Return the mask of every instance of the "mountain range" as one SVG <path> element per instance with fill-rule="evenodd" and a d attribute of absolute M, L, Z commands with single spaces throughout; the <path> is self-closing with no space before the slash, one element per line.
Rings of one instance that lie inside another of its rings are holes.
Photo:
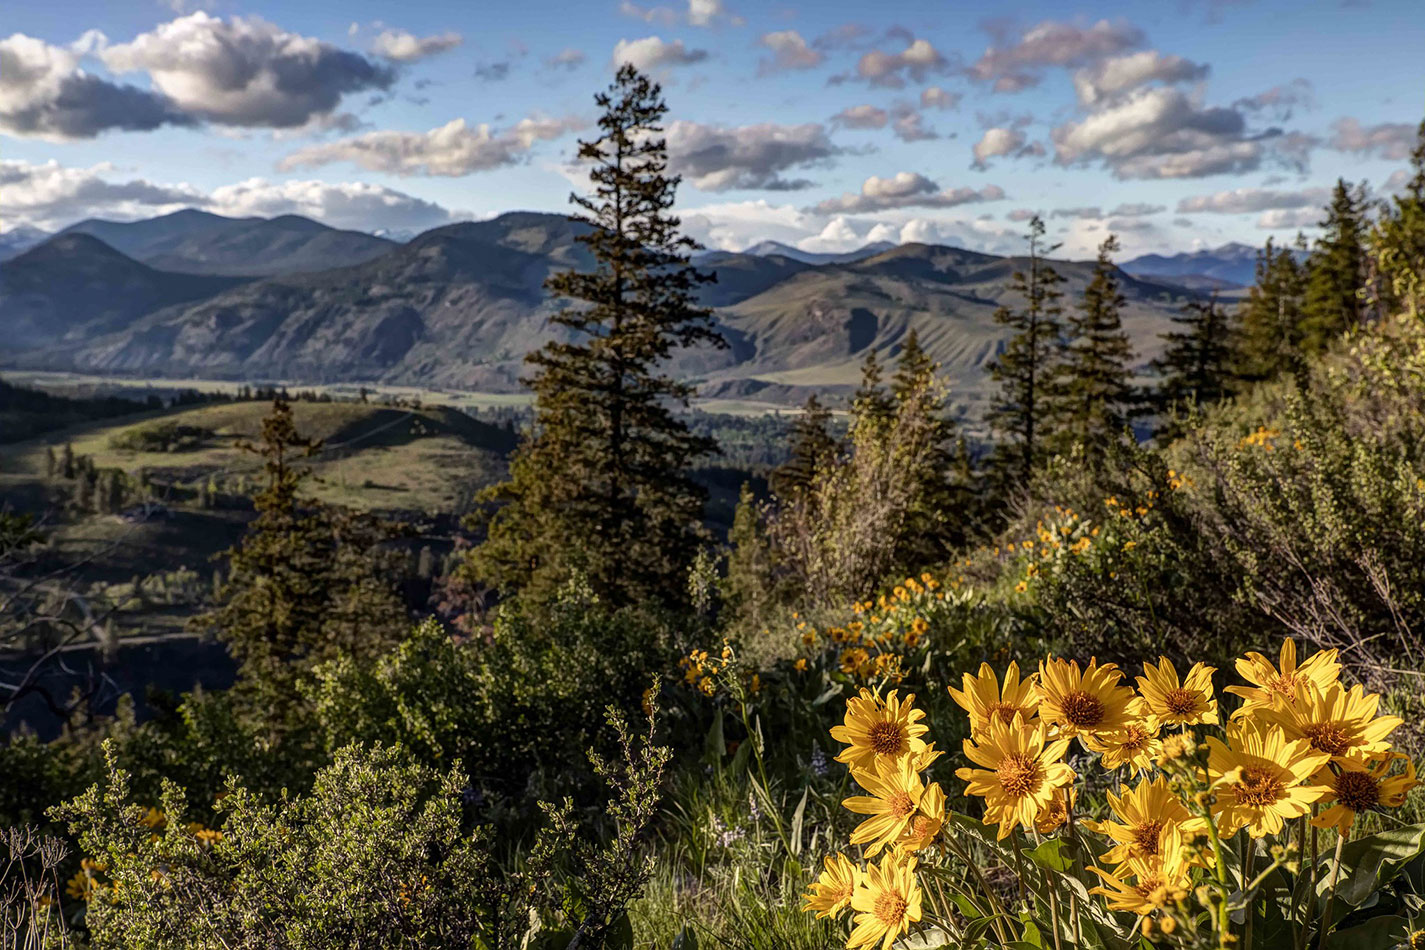
<path fill-rule="evenodd" d="M 580 226 L 561 215 L 520 212 L 439 227 L 400 243 L 295 217 L 230 219 L 195 210 L 143 221 L 79 223 L 0 264 L 0 365 L 109 374 L 317 382 L 360 381 L 497 392 L 517 390 L 526 353 L 559 334 L 547 319 L 558 304 L 547 299 L 542 284 L 551 271 L 592 264 L 576 237 Z M 811 392 L 836 395 L 853 390 L 868 349 L 893 358 L 911 328 L 938 362 L 957 399 L 972 411 L 988 390 L 984 365 L 1001 350 L 1007 334 L 992 318 L 997 306 L 1013 302 L 1004 285 L 1024 260 L 935 245 L 870 246 L 845 255 L 813 255 L 766 241 L 744 253 L 717 251 L 699 255 L 698 264 L 718 276 L 702 293 L 729 347 L 678 353 L 671 371 L 697 385 L 702 396 L 796 402 Z M 1124 265 L 1125 323 L 1143 364 L 1161 351 L 1160 335 L 1194 291 L 1171 276 L 1136 276 Z M 1056 261 L 1070 304 L 1091 278 L 1093 262 Z"/>

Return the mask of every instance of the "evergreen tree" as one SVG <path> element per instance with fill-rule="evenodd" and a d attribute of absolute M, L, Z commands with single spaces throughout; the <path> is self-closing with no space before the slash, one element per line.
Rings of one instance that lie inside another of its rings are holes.
<path fill-rule="evenodd" d="M 596 102 L 603 111 L 597 140 L 580 143 L 579 157 L 592 165 L 593 196 L 572 199 L 585 213 L 575 219 L 588 229 L 576 239 L 590 251 L 596 265 L 592 272 L 566 271 L 549 278 L 548 292 L 573 303 L 550 318 L 574 339 L 553 341 L 527 358 L 536 371 L 528 382 L 535 394 L 535 422 L 511 461 L 510 480 L 484 493 L 484 500 L 504 503 L 490 519 L 487 538 L 472 555 L 473 575 L 501 589 L 548 593 L 581 572 L 604 602 L 616 607 L 646 599 L 675 603 L 687 600 L 687 573 L 702 540 L 700 520 L 705 493 L 687 472 L 692 462 L 716 450 L 715 441 L 692 434 L 672 408 L 687 403 L 693 389 L 659 372 L 675 349 L 703 344 L 726 345 L 712 327 L 711 312 L 696 302 L 698 287 L 714 278 L 691 267 L 689 254 L 698 244 L 679 233 L 679 220 L 670 214 L 679 177 L 667 174 L 667 146 L 660 126 L 667 109 L 657 85 L 627 64 Z"/>
<path fill-rule="evenodd" d="M 1305 247 L 1304 237 L 1298 235 L 1295 248 L 1276 247 L 1270 237 L 1257 257 L 1255 279 L 1247 298 L 1240 306 L 1232 373 L 1235 378 L 1247 382 L 1263 381 L 1285 373 L 1295 373 L 1302 366 L 1302 328 L 1306 273 L 1297 256 Z"/>
<path fill-rule="evenodd" d="M 880 431 L 888 426 L 894 414 L 894 401 L 884 390 L 882 369 L 875 348 L 870 348 L 862 364 L 862 376 L 860 385 L 853 395 L 852 404 L 852 427 L 858 424 L 866 424 Z"/>
<path fill-rule="evenodd" d="M 1214 291 L 1208 301 L 1191 300 L 1184 305 L 1181 315 L 1173 318 L 1173 322 L 1182 328 L 1161 335 L 1167 344 L 1163 356 L 1153 362 L 1153 367 L 1160 377 L 1154 400 L 1160 415 L 1158 434 L 1160 438 L 1176 434 L 1170 416 L 1172 409 L 1183 405 L 1202 406 L 1219 401 L 1227 395 L 1229 382 L 1229 366 L 1232 354 L 1227 315 L 1218 302 L 1217 295 Z"/>
<path fill-rule="evenodd" d="M 59 462 L 52 446 L 46 446 L 46 477 L 50 479 L 54 478 L 58 471 Z"/>
<path fill-rule="evenodd" d="M 65 479 L 73 479 L 75 476 L 75 459 L 72 444 L 67 442 L 64 446 L 61 454 L 60 471 L 62 475 Z"/>
<path fill-rule="evenodd" d="M 743 483 L 728 538 L 728 557 L 726 574 L 720 585 L 723 606 L 721 619 L 724 629 L 744 631 L 763 625 L 786 593 L 779 577 L 764 519 L 764 506 L 758 503 L 749 484 Z M 804 500 L 806 496 L 803 492 L 797 492 L 794 499 Z"/>
<path fill-rule="evenodd" d="M 988 414 L 990 425 L 997 437 L 993 460 L 1002 483 L 1027 480 L 1045 453 L 1044 433 L 1048 404 L 1048 389 L 1060 343 L 1061 277 L 1044 258 L 1060 246 L 1044 244 L 1045 225 L 1037 215 L 1030 221 L 1028 268 L 1015 271 L 1006 289 L 1021 301 L 1017 310 L 1003 305 L 995 313 L 995 321 L 1014 332 L 990 367 L 991 375 L 1000 388 Z"/>
<path fill-rule="evenodd" d="M 1411 176 L 1402 192 L 1384 209 L 1370 235 L 1369 269 L 1377 306 L 1387 314 L 1403 311 L 1417 317 L 1425 313 L 1425 120 L 1421 121 L 1417 134 L 1417 140 L 1410 157 Z"/>
<path fill-rule="evenodd" d="M 1343 333 L 1360 325 L 1365 317 L 1360 292 L 1365 282 L 1365 233 L 1363 189 L 1349 187 L 1344 179 L 1338 179 L 1322 226 L 1324 230 L 1309 261 L 1302 331 L 1302 348 L 1306 355 L 1318 354 Z"/>
<path fill-rule="evenodd" d="M 792 425 L 790 458 L 772 472 L 770 480 L 773 493 L 779 497 L 787 499 L 810 483 L 818 467 L 824 465 L 838 453 L 838 442 L 830 432 L 831 413 L 814 394 L 809 397 L 800 414 Z"/>
<path fill-rule="evenodd" d="M 1066 446 L 1100 446 L 1120 438 L 1135 399 L 1131 380 L 1132 348 L 1120 317 L 1126 303 L 1112 258 L 1120 248 L 1115 236 L 1110 235 L 1100 246 L 1092 279 L 1085 289 L 1082 301 L 1069 318 L 1070 338 L 1055 380 L 1056 424 L 1055 440 Z"/>

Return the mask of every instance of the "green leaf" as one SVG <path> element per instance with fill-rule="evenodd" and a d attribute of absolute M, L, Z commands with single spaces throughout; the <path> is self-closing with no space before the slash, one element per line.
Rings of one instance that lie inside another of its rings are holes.
<path fill-rule="evenodd" d="M 633 950 L 634 942 L 634 931 L 629 917 L 626 913 L 621 915 L 611 926 L 605 937 L 603 945 L 604 950 Z"/>
<path fill-rule="evenodd" d="M 714 710 L 714 721 L 705 739 L 704 762 L 717 766 L 726 754 L 726 746 L 723 729 L 723 715 L 721 710 Z"/>
<path fill-rule="evenodd" d="M 1331 933 L 1326 940 L 1326 950 L 1391 950 L 1403 944 L 1410 931 L 1410 923 L 1406 918 L 1391 915 L 1376 917 L 1360 925 Z"/>
<path fill-rule="evenodd" d="M 810 785 L 804 788 L 800 801 L 795 810 L 791 821 L 790 838 L 793 855 L 799 855 L 802 850 L 801 838 L 805 811 L 808 800 Z"/>
<path fill-rule="evenodd" d="M 695 931 L 690 927 L 685 925 L 677 934 L 671 943 L 670 950 L 698 950 L 698 942 Z"/>
<path fill-rule="evenodd" d="M 1342 850 L 1340 874 L 1336 889 L 1336 900 L 1357 908 L 1393 878 L 1401 868 L 1425 852 L 1425 823 L 1386 831 L 1347 843 Z M 1318 872 L 1317 891 L 1318 899 L 1325 900 L 1330 891 L 1333 853 L 1326 858 Z"/>
<path fill-rule="evenodd" d="M 1061 873 L 1068 872 L 1073 867 L 1073 863 L 1067 855 L 1063 853 L 1066 849 L 1064 842 L 1060 839 L 1051 839 L 1043 841 L 1037 848 L 1024 851 L 1024 855 L 1036 865 L 1049 871 Z"/>

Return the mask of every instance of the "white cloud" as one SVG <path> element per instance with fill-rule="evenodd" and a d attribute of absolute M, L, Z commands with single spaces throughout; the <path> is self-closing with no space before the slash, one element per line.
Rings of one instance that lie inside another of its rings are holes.
<path fill-rule="evenodd" d="M 302 126 L 334 112 L 344 95 L 364 90 L 389 88 L 395 72 L 362 56 L 310 37 L 288 32 L 258 17 L 235 17 L 227 21 L 199 12 L 170 21 L 123 44 L 111 45 L 98 53 L 111 72 L 147 72 L 155 88 L 192 116 L 217 123 L 236 126 L 288 128 Z"/>
<path fill-rule="evenodd" d="M 370 170 L 399 175 L 462 176 L 515 163 L 521 160 L 537 141 L 557 138 L 584 124 L 578 119 L 552 119 L 530 117 L 497 134 L 487 123 L 471 128 L 462 118 L 423 133 L 386 130 L 372 132 L 339 141 L 309 146 L 287 156 L 278 164 L 281 170 L 350 162 Z"/>
<path fill-rule="evenodd" d="M 1320 208 L 1298 208 L 1296 209 L 1275 209 L 1266 211 L 1257 219 L 1256 226 L 1260 229 L 1295 229 L 1317 227 L 1325 215 Z"/>
<path fill-rule="evenodd" d="M 560 69 L 573 70 L 583 63 L 587 56 L 581 51 L 572 47 L 564 49 L 557 54 L 545 60 L 546 65 L 552 69 Z"/>
<path fill-rule="evenodd" d="M 1103 60 L 1074 73 L 1074 83 L 1079 102 L 1084 105 L 1094 105 L 1151 82 L 1175 83 L 1205 79 L 1211 69 L 1208 65 L 1195 63 L 1178 55 L 1165 55 L 1155 50 L 1146 50 Z"/>
<path fill-rule="evenodd" d="M 905 104 L 901 104 L 893 109 L 894 119 L 892 123 L 892 129 L 897 138 L 906 142 L 912 142 L 940 138 L 937 132 L 924 126 L 924 118 L 922 114 Z"/>
<path fill-rule="evenodd" d="M 414 62 L 424 58 L 454 49 L 463 43 L 463 37 L 457 32 L 446 32 L 424 37 L 418 37 L 406 31 L 388 28 L 379 33 L 372 43 L 372 51 L 386 59 L 403 63 Z"/>
<path fill-rule="evenodd" d="M 1145 37 L 1140 29 L 1124 21 L 1101 20 L 1087 27 L 1056 21 L 1043 21 L 1025 31 L 1017 38 L 1002 34 L 966 72 L 974 80 L 991 83 L 997 92 L 1015 92 L 1037 84 L 1046 68 L 1053 67 L 1069 68 L 1082 66 L 1141 45 Z"/>
<path fill-rule="evenodd" d="M 682 40 L 666 42 L 656 35 L 633 40 L 620 40 L 616 45 L 613 55 L 614 65 L 628 63 L 645 72 L 672 66 L 693 64 L 705 60 L 708 56 L 707 51 L 687 48 Z"/>
<path fill-rule="evenodd" d="M 808 180 L 784 178 L 784 172 L 819 165 L 839 153 L 820 124 L 784 125 L 768 123 L 736 127 L 716 126 L 677 119 L 667 127 L 667 137 L 671 168 L 703 191 L 719 191 L 737 188 L 793 190 L 811 186 Z"/>
<path fill-rule="evenodd" d="M 1385 123 L 1369 126 L 1362 126 L 1358 119 L 1346 117 L 1333 122 L 1333 135 L 1328 144 L 1332 149 L 1367 156 L 1375 156 L 1390 160 L 1405 160 L 1416 142 L 1416 127 L 1406 123 Z"/>
<path fill-rule="evenodd" d="M 1329 191 L 1324 188 L 1313 188 L 1296 191 L 1282 191 L 1254 188 L 1239 188 L 1210 194 L 1187 197 L 1179 201 L 1176 210 L 1180 213 L 1202 212 L 1231 214 L 1252 213 L 1262 211 L 1307 208 L 1313 209 L 1312 213 L 1319 215 L 1319 210 L 1329 198 Z"/>
<path fill-rule="evenodd" d="M 859 194 L 844 193 L 840 198 L 828 199 L 817 204 L 813 210 L 820 214 L 860 214 L 908 207 L 947 208 L 963 204 L 1004 199 L 1006 193 L 998 186 L 988 185 L 978 190 L 968 187 L 943 190 L 933 181 L 918 173 L 900 172 L 887 178 L 872 175 L 863 184 Z"/>
<path fill-rule="evenodd" d="M 237 217 L 248 216 L 271 217 L 286 214 L 296 214 L 315 219 L 334 227 L 365 231 L 422 231 L 468 215 L 454 214 L 436 203 L 379 185 L 361 182 L 330 182 L 313 180 L 273 182 L 260 178 L 251 179 L 213 189 L 207 208 L 216 213 Z"/>
<path fill-rule="evenodd" d="M 1109 214 L 1116 217 L 1133 217 L 1153 215 L 1167 210 L 1166 206 L 1147 203 L 1125 203 L 1117 206 Z"/>
<path fill-rule="evenodd" d="M 935 108 L 943 111 L 956 108 L 963 97 L 957 93 L 951 93 L 938 86 L 933 85 L 922 90 L 920 97 L 921 108 Z"/>
<path fill-rule="evenodd" d="M 846 108 L 832 118 L 833 122 L 846 128 L 859 129 L 879 129 L 885 127 L 889 119 L 888 111 L 869 104 L 863 104 Z"/>
<path fill-rule="evenodd" d="M 1024 132 L 1016 128 L 1000 127 L 993 127 L 986 130 L 979 141 L 972 148 L 973 160 L 972 167 L 981 170 L 988 168 L 988 159 L 995 157 L 1013 157 L 1042 156 L 1046 152 L 1040 143 L 1026 144 L 1027 138 Z"/>
<path fill-rule="evenodd" d="M 144 179 L 110 180 L 117 170 L 113 164 L 104 163 L 85 168 L 63 166 L 53 160 L 37 164 L 15 160 L 0 160 L 0 190 L 3 194 L 8 227 L 22 221 L 51 231 L 84 217 L 105 216 L 124 218 L 166 213 L 188 205 L 201 204 L 207 199 L 200 190 L 188 184 L 159 184 Z"/>
<path fill-rule="evenodd" d="M 926 39 L 909 39 L 904 50 L 897 53 L 889 53 L 879 50 L 872 50 L 864 54 L 859 60 L 856 71 L 856 77 L 874 86 L 901 88 L 907 83 L 907 77 L 916 82 L 924 82 L 929 75 L 948 71 L 948 60 Z"/>
<path fill-rule="evenodd" d="M 763 58 L 759 63 L 758 75 L 767 75 L 778 71 L 808 69 L 813 68 L 821 64 L 824 58 L 824 54 L 808 45 L 803 37 L 795 29 L 765 33 L 759 40 L 760 45 L 772 51 L 773 55 L 770 59 Z"/>

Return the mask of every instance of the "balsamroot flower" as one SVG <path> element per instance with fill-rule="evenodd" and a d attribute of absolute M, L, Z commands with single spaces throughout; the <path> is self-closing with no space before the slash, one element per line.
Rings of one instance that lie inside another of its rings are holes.
<path fill-rule="evenodd" d="M 1047 724 L 1059 727 L 1061 736 L 1074 736 L 1116 731 L 1125 727 L 1134 719 L 1134 702 L 1136 698 L 1132 689 L 1121 685 L 1122 674 L 1115 664 L 1098 665 L 1094 658 L 1081 672 L 1078 662 L 1054 658 L 1040 664 L 1039 679 L 1035 687 L 1039 704 L 1039 715 Z"/>
<path fill-rule="evenodd" d="M 907 754 L 897 759 L 879 759 L 874 771 L 852 769 L 853 778 L 872 795 L 851 797 L 843 800 L 843 806 L 852 812 L 871 816 L 854 830 L 850 839 L 850 843 L 869 845 L 866 855 L 872 858 L 885 846 L 893 843 L 908 831 L 925 793 L 925 786 L 917 772 L 915 756 Z"/>
<path fill-rule="evenodd" d="M 1099 754 L 1102 768 L 1112 771 L 1126 766 L 1132 776 L 1150 770 L 1162 751 L 1162 743 L 1158 738 L 1158 729 L 1150 729 L 1146 720 L 1134 719 L 1121 729 L 1087 736 L 1082 739 L 1085 746 L 1091 751 Z"/>
<path fill-rule="evenodd" d="M 861 879 L 861 871 L 845 854 L 839 853 L 824 858 L 824 869 L 804 897 L 803 911 L 815 911 L 818 918 L 837 917 L 850 906 L 854 892 Z"/>
<path fill-rule="evenodd" d="M 1154 731 L 1165 725 L 1217 724 L 1218 720 L 1217 701 L 1213 693 L 1212 678 L 1215 669 L 1200 662 L 1195 664 L 1181 682 L 1171 660 L 1161 656 L 1157 667 L 1144 662 L 1145 676 L 1137 678 L 1138 686 L 1149 715 L 1149 728 Z"/>
<path fill-rule="evenodd" d="M 1062 738 L 1046 743 L 1046 726 L 1042 723 L 1029 726 L 1020 715 L 1011 724 L 997 718 L 991 721 L 990 730 L 978 745 L 967 739 L 962 746 L 965 756 L 983 768 L 963 768 L 956 770 L 957 777 L 969 783 L 965 794 L 981 796 L 985 799 L 985 823 L 999 825 L 998 838 L 1003 840 L 1017 826 L 1032 828 L 1039 813 L 1053 799 L 1055 789 L 1073 782 L 1076 773 L 1063 761 L 1070 739 Z"/>
<path fill-rule="evenodd" d="M 1253 838 L 1281 832 L 1285 820 L 1303 816 L 1310 811 L 1310 805 L 1327 793 L 1326 787 L 1306 782 L 1330 761 L 1330 755 L 1314 750 L 1307 739 L 1288 740 L 1280 728 L 1255 720 L 1248 720 L 1229 726 L 1227 745 L 1215 737 L 1208 737 L 1208 777 L 1218 796 L 1212 810 L 1217 819 L 1219 835 L 1227 837 L 1245 826 Z"/>
<path fill-rule="evenodd" d="M 830 731 L 832 738 L 849 745 L 835 759 L 853 768 L 873 772 L 878 758 L 895 759 L 909 752 L 918 753 L 925 751 L 926 745 L 921 738 L 929 728 L 919 720 L 924 719 L 924 712 L 913 707 L 914 693 L 901 700 L 897 700 L 897 691 L 892 690 L 883 702 L 869 690 L 862 688 L 859 697 L 849 699 L 843 725 L 833 727 Z"/>
<path fill-rule="evenodd" d="M 898 938 L 922 918 L 922 894 L 915 872 L 918 859 L 889 850 L 879 864 L 868 865 L 855 891 L 850 905 L 855 912 L 854 927 L 847 944 L 848 950 L 874 946 L 879 940 L 882 950 L 889 950 Z"/>
<path fill-rule="evenodd" d="M 1347 689 L 1337 681 L 1323 689 L 1308 681 L 1297 685 L 1290 702 L 1279 701 L 1262 712 L 1263 719 L 1280 727 L 1290 739 L 1307 738 L 1315 750 L 1340 758 L 1356 750 L 1367 754 L 1384 753 L 1390 749 L 1384 738 L 1403 722 L 1398 716 L 1377 716 L 1380 699 L 1378 694 L 1366 694 L 1359 684 Z"/>
<path fill-rule="evenodd" d="M 1244 705 L 1232 714 L 1234 719 L 1250 716 L 1259 709 L 1272 707 L 1275 701 L 1282 700 L 1292 703 L 1298 683 L 1309 682 L 1323 689 L 1338 681 L 1341 667 L 1336 649 L 1320 651 L 1298 666 L 1296 643 L 1288 637 L 1281 646 L 1278 667 L 1260 653 L 1250 652 L 1236 662 L 1235 667 L 1239 675 L 1254 686 L 1228 686 L 1225 691 L 1245 699 Z"/>
<path fill-rule="evenodd" d="M 969 713 L 971 722 L 971 736 L 980 737 L 987 733 L 990 719 L 997 716 L 1010 723 L 1017 713 L 1022 713 L 1027 720 L 1035 716 L 1033 676 L 1021 681 L 1020 672 L 1017 662 L 1011 662 L 1005 674 L 1003 688 L 989 663 L 982 663 L 976 676 L 963 674 L 963 690 L 947 687 L 952 699 Z"/>
<path fill-rule="evenodd" d="M 1149 859 L 1158 857 L 1160 840 L 1165 828 L 1177 827 L 1187 834 L 1205 830 L 1201 819 L 1195 819 L 1161 775 L 1151 780 L 1145 780 L 1119 797 L 1109 790 L 1106 796 L 1113 815 L 1119 820 L 1086 821 L 1085 826 L 1112 839 L 1117 845 L 1101 857 L 1105 863 L 1120 864 L 1132 858 Z"/>
<path fill-rule="evenodd" d="M 1095 866 L 1088 868 L 1103 880 L 1104 884 L 1088 892 L 1105 896 L 1110 910 L 1130 912 L 1145 916 L 1185 897 L 1190 885 L 1190 865 L 1179 827 L 1173 826 L 1164 829 L 1153 857 L 1131 857 L 1111 873 Z"/>
<path fill-rule="evenodd" d="M 1378 808 L 1398 808 L 1403 804 L 1409 791 L 1417 785 L 1415 764 L 1402 753 L 1388 753 L 1378 758 L 1353 753 L 1345 757 L 1333 760 L 1330 766 L 1317 773 L 1312 780 L 1328 789 L 1321 801 L 1332 805 L 1311 821 L 1320 828 L 1335 828 L 1342 837 L 1349 835 L 1356 816 L 1361 812 Z M 1404 762 L 1406 771 L 1402 774 L 1389 774 L 1393 763 L 1398 760 Z"/>

